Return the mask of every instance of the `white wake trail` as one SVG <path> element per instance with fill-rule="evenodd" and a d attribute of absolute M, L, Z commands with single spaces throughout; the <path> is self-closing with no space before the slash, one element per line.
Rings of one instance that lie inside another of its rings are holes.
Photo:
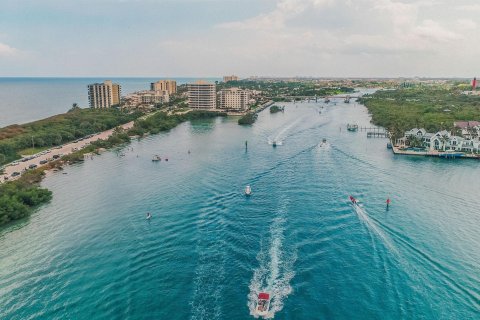
<path fill-rule="evenodd" d="M 258 319 L 258 315 L 254 314 L 258 295 L 261 292 L 268 292 L 271 297 L 269 314 L 264 318 L 273 318 L 275 314 L 283 309 L 284 299 L 293 291 L 290 282 L 295 274 L 293 270 L 293 265 L 296 259 L 296 253 L 287 253 L 284 249 L 283 243 L 284 237 L 284 227 L 285 219 L 277 216 L 274 220 L 270 229 L 271 237 L 269 244 L 270 246 L 267 252 L 262 248 L 257 257 L 260 266 L 254 270 L 253 276 L 249 286 L 250 292 L 248 296 L 248 306 L 251 314 Z"/>

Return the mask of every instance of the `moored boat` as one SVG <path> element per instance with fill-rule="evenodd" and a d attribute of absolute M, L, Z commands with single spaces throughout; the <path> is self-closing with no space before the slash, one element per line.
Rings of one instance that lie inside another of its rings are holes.
<path fill-rule="evenodd" d="M 158 155 L 154 155 L 152 159 L 152 161 L 156 162 L 157 161 L 161 161 L 161 157 Z"/>
<path fill-rule="evenodd" d="M 275 147 L 277 146 L 277 143 L 275 139 L 272 143 L 272 146 Z"/>
<path fill-rule="evenodd" d="M 252 192 L 251 189 L 251 188 L 248 184 L 245 188 L 245 191 L 244 192 L 246 196 L 250 196 Z"/>
<path fill-rule="evenodd" d="M 347 124 L 347 130 L 350 131 L 357 131 L 358 129 L 358 125 L 356 124 Z"/>
<path fill-rule="evenodd" d="M 256 314 L 260 316 L 265 316 L 267 315 L 269 311 L 270 299 L 270 294 L 265 292 L 260 292 L 258 296 L 257 304 L 255 310 Z"/>

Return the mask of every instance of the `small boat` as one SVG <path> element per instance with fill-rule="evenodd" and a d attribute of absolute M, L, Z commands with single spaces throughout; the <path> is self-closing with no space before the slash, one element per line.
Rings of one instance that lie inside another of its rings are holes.
<path fill-rule="evenodd" d="M 277 143 L 275 139 L 272 144 L 273 147 L 276 147 L 277 145 Z"/>
<path fill-rule="evenodd" d="M 156 162 L 157 161 L 161 161 L 161 157 L 158 155 L 154 155 L 152 159 L 152 161 Z"/>
<path fill-rule="evenodd" d="M 354 205 L 358 205 L 358 203 L 357 199 L 356 199 L 352 196 L 350 194 L 349 198 L 352 204 Z"/>
<path fill-rule="evenodd" d="M 151 217 L 151 213 L 147 213 L 146 219 L 149 220 L 150 220 L 152 216 Z"/>
<path fill-rule="evenodd" d="M 257 304 L 255 310 L 256 314 L 260 316 L 265 316 L 268 314 L 270 302 L 270 297 L 269 293 L 261 292 L 260 292 L 258 296 Z"/>
<path fill-rule="evenodd" d="M 166 159 L 164 160 L 168 162 L 168 158 L 164 158 Z"/>
<path fill-rule="evenodd" d="M 387 149 L 392 149 L 392 144 L 391 143 L 387 143 Z"/>
<path fill-rule="evenodd" d="M 251 188 L 248 184 L 245 188 L 245 191 L 244 192 L 246 196 L 250 196 L 252 192 L 251 189 Z"/>
<path fill-rule="evenodd" d="M 324 144 L 327 142 L 326 138 L 323 138 L 322 141 L 323 145 Z"/>
<path fill-rule="evenodd" d="M 347 124 L 347 130 L 350 131 L 354 132 L 358 130 L 358 125 L 356 124 Z"/>

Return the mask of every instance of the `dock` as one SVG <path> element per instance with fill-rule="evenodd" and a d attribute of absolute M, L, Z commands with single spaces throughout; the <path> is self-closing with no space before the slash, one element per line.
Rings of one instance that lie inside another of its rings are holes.
<path fill-rule="evenodd" d="M 377 127 L 359 127 L 360 132 L 361 131 L 365 131 L 367 134 L 367 138 L 387 138 L 389 137 L 389 133 L 388 132 L 385 128 Z"/>

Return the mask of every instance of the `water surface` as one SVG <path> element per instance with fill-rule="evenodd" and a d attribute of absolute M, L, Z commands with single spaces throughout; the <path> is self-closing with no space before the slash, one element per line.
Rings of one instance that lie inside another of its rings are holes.
<path fill-rule="evenodd" d="M 237 126 L 235 118 L 184 123 L 167 133 L 148 137 L 119 150 L 107 152 L 82 164 L 66 168 L 66 174 L 52 174 L 43 184 L 54 192 L 54 199 L 27 220 L 0 231 L 0 319 L 249 319 L 254 306 L 255 295 L 263 289 L 273 295 L 271 316 L 277 319 L 477 319 L 480 305 L 480 234 L 477 229 L 480 222 L 480 170 L 476 161 L 397 157 L 386 150 L 386 139 L 367 139 L 364 132 L 346 132 L 346 123 L 353 122 L 368 127 L 369 117 L 365 108 L 354 103 L 325 106 L 321 103 L 286 104 L 285 113 L 272 114 L 264 110 L 252 127 Z M 353 208 L 347 200 L 350 193 L 360 199 L 361 207 Z M 153 153 L 169 158 L 168 162 L 151 162 Z M 245 199 L 242 188 L 252 185 L 253 195 Z M 273 148 L 268 141 L 280 140 L 283 144 Z M 387 197 L 393 200 L 390 209 L 384 208 Z M 144 218 L 148 211 L 154 216 L 149 222 Z M 328 145 L 319 146 L 322 138 L 327 138 Z"/>

